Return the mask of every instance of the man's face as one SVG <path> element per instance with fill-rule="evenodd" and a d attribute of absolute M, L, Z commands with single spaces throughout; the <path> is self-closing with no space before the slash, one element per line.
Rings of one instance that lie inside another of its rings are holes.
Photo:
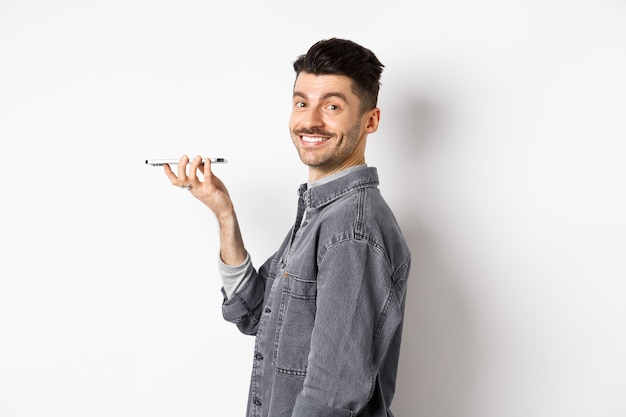
<path fill-rule="evenodd" d="M 303 163 L 309 166 L 309 179 L 313 181 L 351 166 L 363 164 L 366 138 L 367 134 L 373 132 L 378 128 L 379 109 L 371 109 L 361 116 L 359 99 L 353 92 L 351 78 L 338 75 L 318 75 L 302 72 L 297 78 L 294 88 L 292 103 L 292 112 L 289 125 L 293 142 Z"/>

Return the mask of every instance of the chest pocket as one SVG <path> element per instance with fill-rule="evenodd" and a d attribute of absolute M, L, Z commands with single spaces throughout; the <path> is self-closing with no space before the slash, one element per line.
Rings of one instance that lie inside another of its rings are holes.
<path fill-rule="evenodd" d="M 277 372 L 291 375 L 302 376 L 306 375 L 307 361 L 310 348 L 311 336 L 315 320 L 317 289 L 317 282 L 300 279 L 289 274 L 279 279 L 285 280 L 282 291 L 279 320 L 277 325 L 274 355 L 274 363 Z"/>

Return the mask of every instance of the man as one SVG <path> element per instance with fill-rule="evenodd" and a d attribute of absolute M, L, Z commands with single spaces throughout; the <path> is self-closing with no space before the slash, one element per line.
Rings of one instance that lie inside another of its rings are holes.
<path fill-rule="evenodd" d="M 309 182 L 300 186 L 298 210 L 295 223 L 276 253 L 256 271 L 243 242 L 234 208 L 226 187 L 211 171 L 211 162 L 198 157 L 191 161 L 187 175 L 188 157 L 182 156 L 176 176 L 166 164 L 165 170 L 172 183 L 187 189 L 215 213 L 220 227 L 220 271 L 223 281 L 223 312 L 225 319 L 236 324 L 243 333 L 256 336 L 247 416 L 268 417 L 375 417 L 392 416 L 390 405 L 395 389 L 410 253 L 391 210 L 380 195 L 376 168 L 367 166 L 364 157 L 367 136 L 377 130 L 380 118 L 377 100 L 383 66 L 371 51 L 351 41 L 331 38 L 316 43 L 293 63 L 296 74 L 289 127 L 293 142 L 303 163 L 309 167 Z"/>

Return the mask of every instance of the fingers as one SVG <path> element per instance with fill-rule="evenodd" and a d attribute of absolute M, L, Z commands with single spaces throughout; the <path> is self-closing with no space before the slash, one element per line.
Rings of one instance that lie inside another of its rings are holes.
<path fill-rule="evenodd" d="M 180 159 L 177 165 L 177 174 L 175 174 L 171 167 L 167 164 L 164 164 L 164 172 L 174 186 L 180 187 L 188 190 L 192 188 L 200 189 L 203 183 L 202 179 L 198 178 L 198 173 L 202 174 L 204 182 L 211 184 L 214 178 L 212 174 L 210 157 L 204 159 L 200 156 L 196 156 L 191 162 L 187 156 L 188 155 L 183 155 Z M 189 163 L 189 169 L 186 168 Z"/>
<path fill-rule="evenodd" d="M 183 183 L 183 185 L 188 183 L 187 182 L 188 178 L 187 177 L 187 165 L 190 159 L 186 156 L 188 155 L 183 155 L 180 159 L 178 165 L 178 177 Z"/>
<path fill-rule="evenodd" d="M 212 174 L 211 167 L 211 162 L 210 158 L 205 158 L 204 161 L 203 171 L 203 175 L 205 179 L 206 180 L 210 178 L 211 178 Z"/>
<path fill-rule="evenodd" d="M 163 167 L 164 167 L 164 171 L 166 175 L 170 180 L 171 183 L 176 186 L 180 186 L 182 184 L 181 183 L 178 177 L 172 170 L 169 164 L 164 164 Z"/>
<path fill-rule="evenodd" d="M 173 183 L 178 179 L 171 169 L 169 165 L 170 164 L 164 164 L 163 167 L 164 167 L 164 171 L 166 175 L 170 180 Z"/>
<path fill-rule="evenodd" d="M 187 176 L 186 168 L 189 158 L 184 154 L 180 159 L 177 166 L 178 174 L 177 176 L 168 164 L 164 164 L 164 171 L 167 177 L 169 178 L 172 185 L 179 187 L 184 187 L 189 184 L 189 180 Z"/>
<path fill-rule="evenodd" d="M 190 163 L 189 172 L 188 177 L 189 175 L 189 182 L 193 185 L 191 186 L 195 186 L 199 185 L 200 180 L 199 182 L 197 175 L 200 166 L 203 162 L 202 158 L 200 156 L 196 156 Z"/>

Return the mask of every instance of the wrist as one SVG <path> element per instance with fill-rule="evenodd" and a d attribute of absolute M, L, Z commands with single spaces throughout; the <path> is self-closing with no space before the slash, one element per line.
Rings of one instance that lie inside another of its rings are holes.
<path fill-rule="evenodd" d="M 218 213 L 215 213 L 217 219 L 219 223 L 222 228 L 227 227 L 231 227 L 237 224 L 237 220 L 236 213 L 232 205 Z"/>

